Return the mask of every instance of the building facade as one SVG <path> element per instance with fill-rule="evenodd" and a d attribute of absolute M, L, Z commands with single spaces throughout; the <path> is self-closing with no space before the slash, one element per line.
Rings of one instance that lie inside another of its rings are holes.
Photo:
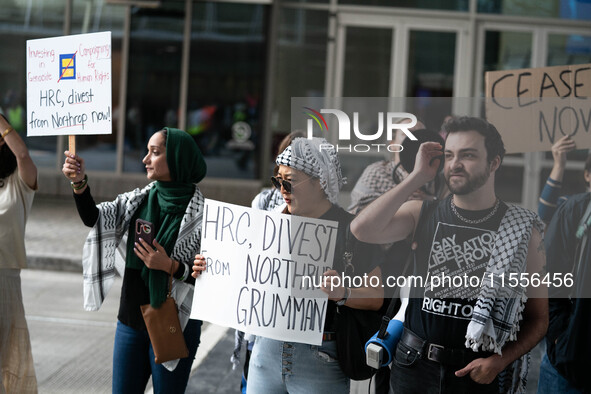
<path fill-rule="evenodd" d="M 208 176 L 201 187 L 209 198 L 247 204 L 260 187 L 267 186 L 278 141 L 290 130 L 290 103 L 292 97 L 482 97 L 485 71 L 560 65 L 591 63 L 591 3 L 586 0 L 403 0 L 200 1 L 186 0 L 3 0 L 0 9 L 0 106 L 18 131 L 26 134 L 26 40 L 99 31 L 112 31 L 113 135 L 77 136 L 77 152 L 85 158 L 94 193 L 105 198 L 146 183 L 142 159 L 150 135 L 164 126 L 178 127 L 192 133 L 207 158 Z M 503 199 L 533 208 L 552 165 L 550 153 L 528 153 L 508 156 L 501 172 L 499 190 Z M 60 171 L 67 137 L 30 137 L 26 141 L 40 170 L 41 193 L 67 194 L 69 186 Z M 585 153 L 574 152 L 570 159 L 564 181 L 576 192 L 582 187 L 580 172 Z M 352 160 L 342 157 L 351 189 L 362 168 L 381 154 L 367 154 Z M 438 130 L 445 113 L 427 126 Z"/>

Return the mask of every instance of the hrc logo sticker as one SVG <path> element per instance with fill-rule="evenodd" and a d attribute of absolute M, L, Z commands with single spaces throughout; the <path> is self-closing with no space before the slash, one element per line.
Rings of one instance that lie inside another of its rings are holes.
<path fill-rule="evenodd" d="M 76 53 L 70 54 L 60 54 L 59 59 L 59 68 L 60 76 L 58 82 L 63 79 L 63 80 L 70 79 L 76 79 Z"/>

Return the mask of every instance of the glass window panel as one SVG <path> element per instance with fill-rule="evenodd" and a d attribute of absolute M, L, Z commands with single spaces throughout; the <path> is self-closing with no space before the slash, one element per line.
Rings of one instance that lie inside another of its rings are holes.
<path fill-rule="evenodd" d="M 571 65 L 591 63 L 591 34 L 587 35 L 573 34 L 549 34 L 548 39 L 548 45 L 547 66 Z"/>
<path fill-rule="evenodd" d="M 176 127 L 178 122 L 177 116 L 178 112 L 184 17 L 184 4 L 167 2 L 157 9 L 133 8 L 131 19 L 131 29 L 128 80 L 127 113 L 118 115 L 126 117 L 124 163 L 124 171 L 143 172 L 145 168 L 141 161 L 146 151 L 146 145 L 151 135 L 165 126 Z"/>
<path fill-rule="evenodd" d="M 407 97 L 453 97 L 456 33 L 452 32 L 411 31 L 409 43 L 409 53 L 407 82 Z"/>
<path fill-rule="evenodd" d="M 192 134 L 203 152 L 208 163 L 208 177 L 253 178 L 258 177 L 258 146 L 261 140 L 262 122 L 262 110 L 265 80 L 265 68 L 267 43 L 266 37 L 269 6 L 253 4 L 235 4 L 206 2 L 195 3 L 193 13 L 191 43 L 191 54 L 187 116 L 187 131 Z"/>
<path fill-rule="evenodd" d="M 26 132 L 26 65 L 25 56 L 26 40 L 63 35 L 64 1 L 45 1 L 43 2 L 31 2 L 9 3 L 0 8 L 0 56 L 11 59 L 11 62 L 0 62 L 0 92 L 2 92 L 0 106 L 17 129 L 24 137 Z M 73 4 L 72 27 L 72 34 L 81 33 L 80 26 L 84 25 L 83 19 L 87 13 L 76 12 L 81 9 L 89 9 L 93 23 L 86 24 L 88 32 L 112 30 L 113 109 L 117 107 L 118 92 L 120 73 L 120 59 L 123 13 L 121 7 L 108 6 L 102 1 L 75 0 Z M 114 123 L 113 134 L 100 136 L 77 136 L 77 151 L 87 159 L 87 169 L 115 170 L 115 157 L 116 123 Z M 38 167 L 55 168 L 60 159 L 56 157 L 57 136 L 50 137 L 33 137 L 25 139 L 31 155 Z M 104 154 L 110 155 L 110 159 L 105 159 Z M 97 157 L 93 160 L 93 155 Z"/>
<path fill-rule="evenodd" d="M 343 87 L 342 92 L 344 97 L 387 97 L 389 93 L 391 53 L 393 29 L 388 28 L 347 27 Z"/>
<path fill-rule="evenodd" d="M 57 137 L 36 137 L 26 138 L 26 40 L 58 36 L 63 34 L 64 1 L 27 1 L 11 1 L 4 2 L 0 8 L 0 59 L 4 59 L 0 64 L 0 108 L 12 124 L 20 133 L 28 147 L 32 158 L 39 168 L 46 167 L 53 168 L 57 167 L 56 149 Z"/>
<path fill-rule="evenodd" d="M 111 31 L 113 35 L 121 35 L 125 16 L 126 7 L 107 4 L 105 0 L 73 0 L 72 21 L 71 28 L 72 34 L 78 34 L 90 32 Z"/>
<path fill-rule="evenodd" d="M 279 0 L 278 3 L 328 3 L 331 1 L 329 0 Z"/>
<path fill-rule="evenodd" d="M 532 34 L 528 32 L 494 31 L 488 30 L 485 35 L 484 68 L 483 72 L 492 71 L 526 68 L 531 67 L 531 58 Z"/>
<path fill-rule="evenodd" d="M 483 74 L 489 71 L 493 71 L 515 69 L 527 68 L 531 67 L 531 57 L 532 33 L 526 32 L 496 31 L 488 30 L 485 33 L 485 43 L 483 65 Z M 483 96 L 485 89 L 485 78 L 482 78 L 481 93 Z"/>
<path fill-rule="evenodd" d="M 326 72 L 328 12 L 324 11 L 306 10 L 285 8 L 280 10 L 276 56 L 276 68 L 273 74 L 274 82 L 274 101 L 272 105 L 272 130 L 284 133 L 290 130 L 291 114 L 290 116 L 291 97 L 324 97 L 325 76 Z"/>
<path fill-rule="evenodd" d="M 469 0 L 338 0 L 338 4 L 349 5 L 378 6 L 394 7 L 413 8 L 425 9 L 444 10 L 469 11 Z"/>
<path fill-rule="evenodd" d="M 35 35 L 39 37 L 49 37 L 62 35 L 63 31 L 65 6 L 65 2 L 56 0 L 36 1 L 13 1 L 2 1 L 0 9 L 0 29 L 15 32 L 27 32 L 31 35 Z"/>
<path fill-rule="evenodd" d="M 485 13 L 537 17 L 545 17 L 581 20 L 591 20 L 591 3 L 587 0 L 478 0 L 478 12 Z"/>
<path fill-rule="evenodd" d="M 99 135 L 77 136 L 76 141 L 77 153 L 85 159 L 87 169 L 106 171 L 115 171 L 117 158 L 116 145 L 118 130 L 118 123 L 116 117 L 119 105 L 119 92 L 121 73 L 121 56 L 123 28 L 126 7 L 105 4 L 105 0 L 74 0 L 72 18 L 72 34 L 78 34 L 105 31 L 111 31 L 111 62 L 112 110 L 114 114 L 112 124 L 112 135 Z"/>
<path fill-rule="evenodd" d="M 487 30 L 485 34 L 485 43 L 483 67 L 483 75 L 488 71 L 493 71 L 515 69 L 527 68 L 531 67 L 531 59 L 532 33 L 526 32 L 497 31 Z M 485 79 L 482 78 L 481 92 L 485 92 Z M 522 153 L 507 155 L 509 157 L 523 157 Z"/>
<path fill-rule="evenodd" d="M 429 129 L 438 130 L 446 117 L 452 114 L 452 100 L 437 99 L 443 97 L 453 97 L 456 38 L 456 32 L 411 31 L 409 38 L 409 49 L 406 96 L 413 98 L 406 101 L 407 108 L 419 118 Z"/>

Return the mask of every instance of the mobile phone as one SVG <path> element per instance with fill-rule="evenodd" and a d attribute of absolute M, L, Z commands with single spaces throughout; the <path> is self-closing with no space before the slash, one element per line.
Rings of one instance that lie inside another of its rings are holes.
<path fill-rule="evenodd" d="M 150 222 L 142 219 L 136 219 L 135 226 L 135 243 L 141 243 L 140 238 L 147 242 L 151 246 L 155 236 L 155 229 L 154 224 Z"/>

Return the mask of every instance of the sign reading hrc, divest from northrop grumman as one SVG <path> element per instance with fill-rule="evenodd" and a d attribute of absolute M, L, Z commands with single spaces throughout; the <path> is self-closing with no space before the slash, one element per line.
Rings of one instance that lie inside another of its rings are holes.
<path fill-rule="evenodd" d="M 207 199 L 205 200 L 201 236 L 201 251 L 206 259 L 207 268 L 196 281 L 191 317 L 277 340 L 305 343 L 316 345 L 321 345 L 328 300 L 328 296 L 316 287 L 325 271 L 332 267 L 338 229 L 337 222 L 259 210 Z"/>
<path fill-rule="evenodd" d="M 27 41 L 26 55 L 27 63 L 27 136 L 112 134 L 113 109 L 112 105 L 111 32 L 93 33 L 31 40 Z"/>

